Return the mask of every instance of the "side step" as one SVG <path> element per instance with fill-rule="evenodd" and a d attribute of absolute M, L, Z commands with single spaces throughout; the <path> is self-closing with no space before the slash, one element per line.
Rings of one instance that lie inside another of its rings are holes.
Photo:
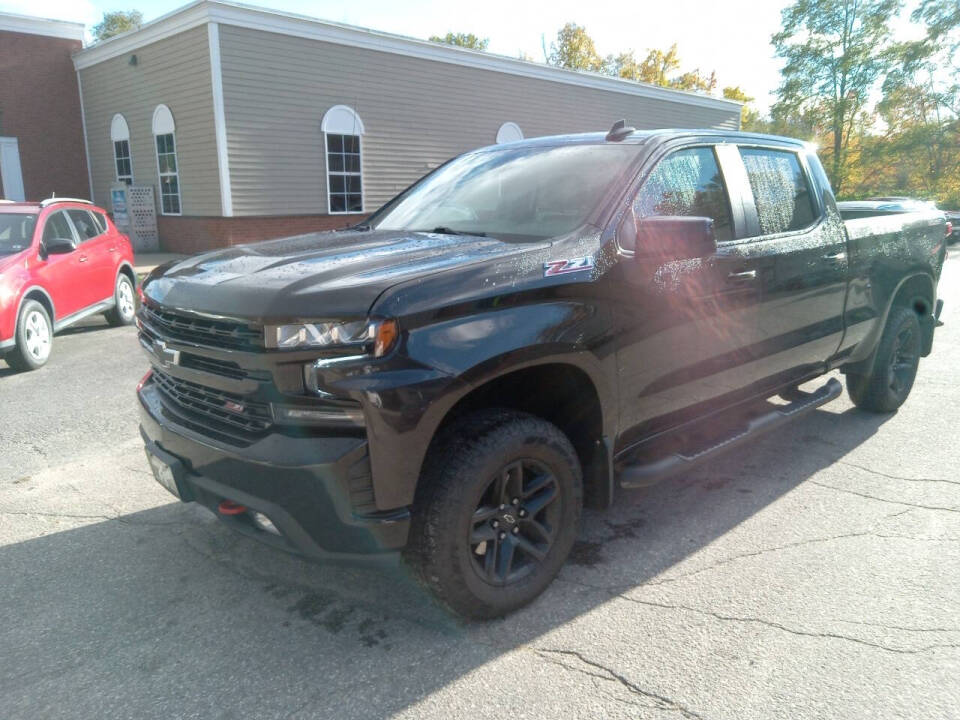
<path fill-rule="evenodd" d="M 696 442 L 651 461 L 627 465 L 620 470 L 618 477 L 621 487 L 634 488 L 650 486 L 672 475 L 689 470 L 713 459 L 723 452 L 750 441 L 766 432 L 777 428 L 808 413 L 840 396 L 843 385 L 835 378 L 831 378 L 817 390 L 808 393 L 797 390 L 790 394 L 791 402 L 737 423 L 733 429 L 727 429 L 724 434 Z"/>

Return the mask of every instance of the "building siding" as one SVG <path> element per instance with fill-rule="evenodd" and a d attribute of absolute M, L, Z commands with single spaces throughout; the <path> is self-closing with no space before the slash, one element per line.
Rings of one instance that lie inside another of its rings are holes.
<path fill-rule="evenodd" d="M 238 27 L 223 24 L 220 28 L 221 59 L 225 114 L 234 214 L 240 216 L 323 213 L 327 210 L 325 154 L 320 124 L 326 110 L 341 103 L 355 109 L 364 122 L 363 157 L 365 212 L 370 212 L 436 165 L 464 151 L 494 143 L 498 128 L 508 120 L 518 124 L 526 137 L 607 129 L 619 117 L 638 128 L 685 127 L 739 128 L 739 110 L 714 109 L 444 63 Z"/>
<path fill-rule="evenodd" d="M 209 50 L 206 26 L 200 26 L 136 49 L 137 65 L 130 65 L 130 55 L 126 54 L 80 70 L 95 202 L 108 206 L 110 185 L 116 181 L 110 127 L 114 113 L 122 113 L 128 123 L 135 184 L 154 186 L 159 209 L 157 161 L 152 131 L 152 117 L 157 104 L 167 104 L 175 120 L 182 216 L 217 216 L 222 214 L 214 120 Z"/>

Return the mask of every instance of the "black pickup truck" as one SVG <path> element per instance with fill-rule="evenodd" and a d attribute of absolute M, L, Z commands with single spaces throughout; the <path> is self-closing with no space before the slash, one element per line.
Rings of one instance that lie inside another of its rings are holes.
<path fill-rule="evenodd" d="M 474 618 L 502 615 L 534 599 L 559 571 L 575 540 L 582 506 L 608 506 L 621 489 L 649 485 L 801 416 L 841 394 L 835 377 L 811 391 L 809 381 L 839 368 L 855 405 L 872 412 L 894 412 L 911 391 L 920 357 L 929 355 L 940 309 L 936 288 L 945 256 L 945 222 L 942 213 L 910 213 L 844 222 L 813 148 L 786 138 L 709 130 L 635 131 L 618 123 L 610 132 L 535 139 L 473 151 L 451 160 L 398 195 L 359 226 L 216 251 L 158 268 L 145 282 L 137 327 L 152 368 L 138 386 L 142 435 L 155 477 L 181 500 L 200 502 L 237 530 L 315 559 L 402 558 L 416 577 L 454 611 Z"/>

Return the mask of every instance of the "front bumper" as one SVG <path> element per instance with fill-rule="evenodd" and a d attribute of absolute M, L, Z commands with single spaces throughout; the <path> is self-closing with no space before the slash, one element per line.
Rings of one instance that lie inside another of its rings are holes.
<path fill-rule="evenodd" d="M 410 519 L 408 510 L 378 511 L 371 509 L 372 488 L 367 442 L 364 438 L 345 436 L 317 437 L 294 437 L 273 433 L 244 448 L 222 445 L 179 424 L 165 412 L 156 386 L 149 382 L 139 390 L 141 433 L 147 450 L 172 467 L 183 501 L 196 501 L 217 513 L 219 518 L 235 529 L 281 549 L 317 559 L 393 559 L 406 543 Z M 261 529 L 253 520 L 253 514 L 223 515 L 216 508 L 226 499 L 269 517 L 280 535 Z"/>

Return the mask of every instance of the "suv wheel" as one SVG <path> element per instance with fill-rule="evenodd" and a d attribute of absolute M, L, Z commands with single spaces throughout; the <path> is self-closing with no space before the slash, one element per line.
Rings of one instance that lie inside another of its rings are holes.
<path fill-rule="evenodd" d="M 104 314 L 110 326 L 118 326 L 129 325 L 133 322 L 136 308 L 134 285 L 128 276 L 122 272 L 117 275 L 115 290 L 115 306 Z"/>
<path fill-rule="evenodd" d="M 875 413 L 890 413 L 898 409 L 907 398 L 911 390 L 918 370 L 921 347 L 921 328 L 916 314 L 912 309 L 904 307 L 893 307 L 878 346 L 872 371 L 869 375 L 847 374 L 847 387 L 850 398 L 858 408 Z"/>
<path fill-rule="evenodd" d="M 5 358 L 8 364 L 17 371 L 34 370 L 44 365 L 49 358 L 52 347 L 53 330 L 51 321 L 45 308 L 38 301 L 28 300 L 21 307 L 17 322 L 14 347 Z"/>
<path fill-rule="evenodd" d="M 582 478 L 579 460 L 567 437 L 555 425 L 528 414 L 503 410 L 488 410 L 466 416 L 444 431 L 427 458 L 420 482 L 405 559 L 425 586 L 453 611 L 470 618 L 488 618 L 504 615 L 532 601 L 548 586 L 563 564 L 576 539 L 582 504 Z"/>

